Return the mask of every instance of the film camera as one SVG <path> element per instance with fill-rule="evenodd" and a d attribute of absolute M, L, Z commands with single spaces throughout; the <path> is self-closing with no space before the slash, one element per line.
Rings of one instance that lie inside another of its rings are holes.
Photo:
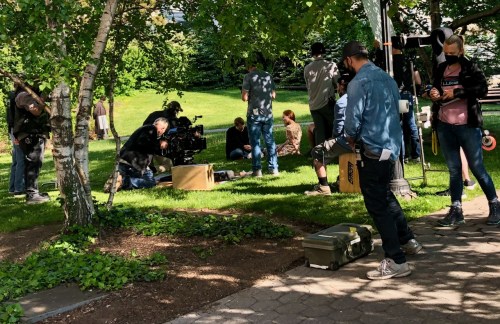
<path fill-rule="evenodd" d="M 182 116 L 170 122 L 173 127 L 163 136 L 168 142 L 168 146 L 163 156 L 171 159 L 174 166 L 192 164 L 194 163 L 194 155 L 207 148 L 206 142 L 206 138 L 201 136 L 204 134 L 203 125 L 192 126 L 197 120 L 203 116 L 195 116 L 192 122 L 186 116 Z"/>

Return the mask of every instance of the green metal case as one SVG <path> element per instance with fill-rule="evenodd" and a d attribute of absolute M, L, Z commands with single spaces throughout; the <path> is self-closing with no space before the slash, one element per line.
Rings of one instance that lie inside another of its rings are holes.
<path fill-rule="evenodd" d="M 341 266 L 353 260 L 367 255 L 373 250 L 372 229 L 371 225 L 362 225 L 351 223 L 342 223 L 305 237 L 302 244 L 304 249 L 306 261 L 306 266 L 316 267 L 318 268 L 336 270 Z"/>

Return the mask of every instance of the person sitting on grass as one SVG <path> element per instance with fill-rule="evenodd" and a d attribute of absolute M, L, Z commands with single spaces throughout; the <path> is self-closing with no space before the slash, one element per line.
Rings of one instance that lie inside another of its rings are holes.
<path fill-rule="evenodd" d="M 244 121 L 242 117 L 237 117 L 234 121 L 234 126 L 230 127 L 226 132 L 226 159 L 230 160 L 234 160 L 247 159 L 251 158 L 251 147 L 247 128 Z"/>
<path fill-rule="evenodd" d="M 347 142 L 343 131 L 345 118 L 345 110 L 347 106 L 347 86 L 351 78 L 349 74 L 343 74 L 338 81 L 337 90 L 341 97 L 336 103 L 334 109 L 334 116 L 333 137 L 314 147 L 311 153 L 315 170 L 318 178 L 319 183 L 315 185 L 312 191 L 306 191 L 305 195 L 331 195 L 331 189 L 328 183 L 326 165 L 332 160 L 342 154 L 352 152 L 351 148 Z"/>
<path fill-rule="evenodd" d="M 300 155 L 300 144 L 302 136 L 302 132 L 300 124 L 295 122 L 295 113 L 291 110 L 285 110 L 282 117 L 284 124 L 286 128 L 286 141 L 282 144 L 277 146 L 277 152 L 278 156 L 293 155 Z"/>

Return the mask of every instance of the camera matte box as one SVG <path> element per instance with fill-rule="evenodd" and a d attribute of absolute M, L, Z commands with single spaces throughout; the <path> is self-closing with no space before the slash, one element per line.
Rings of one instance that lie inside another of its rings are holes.
<path fill-rule="evenodd" d="M 172 167 L 172 182 L 173 188 L 177 189 L 190 190 L 211 190 L 214 186 L 214 173 L 212 164 L 193 164 L 191 165 L 183 165 Z"/>
<path fill-rule="evenodd" d="M 356 161 L 356 153 L 346 153 L 339 156 L 339 191 L 345 193 L 361 193 L 359 181 L 359 176 Z"/>
<path fill-rule="evenodd" d="M 325 269 L 336 270 L 341 266 L 356 259 L 367 255 L 373 250 L 372 229 L 371 225 L 362 225 L 351 223 L 342 223 L 305 237 L 302 244 L 303 245 L 306 261 L 306 266 Z"/>

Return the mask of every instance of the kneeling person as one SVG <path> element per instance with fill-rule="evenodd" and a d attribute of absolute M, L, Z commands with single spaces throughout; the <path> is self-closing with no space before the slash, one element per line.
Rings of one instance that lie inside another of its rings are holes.
<path fill-rule="evenodd" d="M 167 142 L 163 135 L 168 127 L 168 122 L 166 118 L 159 118 L 154 121 L 153 125 L 145 125 L 136 130 L 129 138 L 120 151 L 120 155 L 119 172 L 122 177 L 122 189 L 126 190 L 131 189 L 150 188 L 155 186 L 156 182 L 153 176 L 153 173 L 149 166 L 155 154 L 160 155 L 162 150 L 167 149 Z"/>
<path fill-rule="evenodd" d="M 331 190 L 327 178 L 326 165 L 335 158 L 345 153 L 352 153 L 352 149 L 345 138 L 344 132 L 345 110 L 347 106 L 347 100 L 348 100 L 346 91 L 348 83 L 351 78 L 348 74 L 343 74 L 338 82 L 338 91 L 341 97 L 336 103 L 334 109 L 334 114 L 333 137 L 314 147 L 311 152 L 314 166 L 319 182 L 312 191 L 306 191 L 305 195 L 331 195 Z"/>

